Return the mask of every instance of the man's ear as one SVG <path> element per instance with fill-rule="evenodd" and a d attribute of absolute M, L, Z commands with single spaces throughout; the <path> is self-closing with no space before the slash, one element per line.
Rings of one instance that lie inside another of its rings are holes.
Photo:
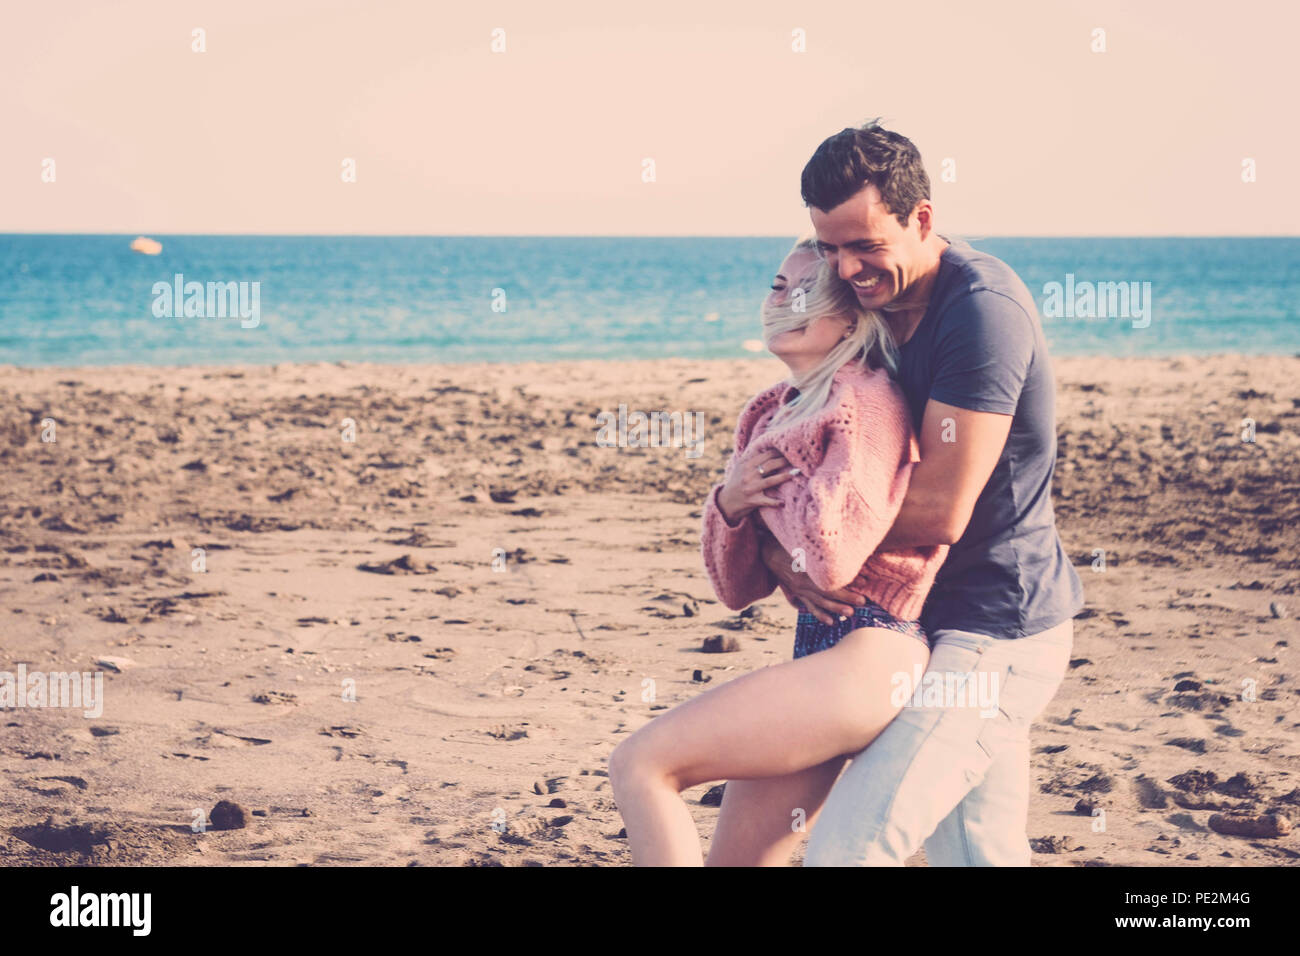
<path fill-rule="evenodd" d="M 920 232 L 920 239 L 925 240 L 933 230 L 933 207 L 930 201 L 924 199 L 919 202 L 913 213 L 913 217 L 916 221 Z"/>

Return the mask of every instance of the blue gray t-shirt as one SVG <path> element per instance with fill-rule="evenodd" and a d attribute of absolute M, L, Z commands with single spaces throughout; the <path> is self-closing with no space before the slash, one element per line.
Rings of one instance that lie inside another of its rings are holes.
<path fill-rule="evenodd" d="M 1065 552 L 1055 526 L 1051 490 L 1056 454 L 1054 379 L 1035 303 L 1019 276 L 1004 263 L 956 239 L 945 249 L 924 318 L 900 351 L 899 379 L 918 431 L 929 399 L 970 410 L 1014 415 L 1006 445 L 974 508 L 969 525 L 941 568 L 920 618 L 928 632 L 951 627 L 999 638 L 1017 638 L 1043 631 L 1073 617 L 1083 606 L 1083 587 Z"/>

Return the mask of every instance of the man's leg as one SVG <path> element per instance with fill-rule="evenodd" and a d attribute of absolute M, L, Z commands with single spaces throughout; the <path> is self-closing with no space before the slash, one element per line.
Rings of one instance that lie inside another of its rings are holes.
<path fill-rule="evenodd" d="M 1072 620 L 1047 631 L 1007 643 L 988 652 L 1008 660 L 1006 683 L 999 688 L 999 713 L 982 738 L 994 756 L 981 782 L 970 791 L 944 819 L 925 843 L 927 862 L 933 866 L 1029 866 L 1031 855 L 1026 835 L 1029 797 L 1029 727 L 1055 696 L 1067 670 L 1073 635 Z"/>
<path fill-rule="evenodd" d="M 983 780 L 964 797 L 924 842 L 927 863 L 932 866 L 1027 866 L 1030 862 L 1030 851 L 1025 831 L 1028 809 L 1028 741 L 1021 745 L 1007 745 L 990 764 Z"/>
<path fill-rule="evenodd" d="M 918 699 L 913 698 L 870 746 L 855 758 L 833 788 L 812 831 L 805 859 L 805 866 L 900 866 L 986 774 L 992 756 L 979 741 L 988 722 L 976 707 L 959 706 L 925 691 L 962 683 L 970 673 L 988 669 L 981 664 L 989 647 L 998 643 L 997 639 L 965 632 L 939 631 Z"/>

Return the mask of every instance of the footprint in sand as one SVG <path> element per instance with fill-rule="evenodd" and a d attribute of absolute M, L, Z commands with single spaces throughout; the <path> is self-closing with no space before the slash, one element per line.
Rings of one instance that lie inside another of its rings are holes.
<path fill-rule="evenodd" d="M 1167 697 L 1164 702 L 1168 706 L 1172 706 L 1185 710 L 1198 711 L 1221 712 L 1233 703 L 1233 698 L 1211 691 L 1203 691 L 1194 693 L 1176 693 Z"/>
<path fill-rule="evenodd" d="M 274 690 L 264 692 L 252 695 L 251 700 L 256 703 L 265 705 L 276 704 L 296 705 L 297 701 L 297 696 L 291 693 Z"/>
<path fill-rule="evenodd" d="M 528 737 L 528 732 L 525 728 L 528 724 L 524 724 L 515 726 L 501 725 L 484 730 L 483 732 L 492 737 L 499 740 L 512 741 Z"/>
<path fill-rule="evenodd" d="M 335 737 L 340 737 L 350 739 L 365 735 L 365 731 L 360 726 L 346 725 L 337 725 L 320 730 L 320 735 Z"/>
<path fill-rule="evenodd" d="M 209 734 L 198 738 L 193 742 L 203 747 L 216 747 L 221 748 L 259 746 L 267 745 L 273 743 L 271 739 L 240 735 L 226 730 L 214 728 Z"/>
<path fill-rule="evenodd" d="M 699 615 L 699 603 L 697 599 L 684 592 L 663 592 L 648 600 L 652 603 L 639 609 L 657 618 L 670 619 L 682 617 L 694 617 Z"/>
<path fill-rule="evenodd" d="M 79 824 L 58 825 L 50 818 L 40 825 L 14 828 L 10 832 L 18 839 L 36 848 L 59 854 L 74 853 L 84 856 L 90 855 L 97 846 L 107 844 L 109 836 L 108 831 L 102 828 Z"/>
<path fill-rule="evenodd" d="M 88 784 L 83 778 L 72 776 L 46 776 L 37 778 L 35 782 L 22 784 L 23 788 L 46 797 L 55 797 L 68 795 L 78 791 L 83 791 L 88 788 Z"/>
<path fill-rule="evenodd" d="M 1169 802 L 1169 797 L 1158 782 L 1145 775 L 1141 775 L 1133 782 L 1139 806 L 1145 809 L 1165 809 Z"/>
<path fill-rule="evenodd" d="M 392 539 L 383 539 L 386 543 L 398 546 L 426 548 L 448 548 L 455 547 L 455 542 L 429 537 L 423 530 L 415 529 L 404 537 Z M 389 529 L 395 531 L 400 529 Z"/>
<path fill-rule="evenodd" d="M 1051 780 L 1040 785 L 1040 792 L 1065 795 L 1090 794 L 1106 794 L 1112 792 L 1114 785 L 1113 779 L 1094 765 L 1081 764 L 1077 767 L 1066 770 L 1058 774 Z"/>
<path fill-rule="evenodd" d="M 406 554 L 394 559 L 385 562 L 371 563 L 364 563 L 357 566 L 359 570 L 374 573 L 389 575 L 422 575 L 436 573 L 439 569 L 413 554 Z"/>

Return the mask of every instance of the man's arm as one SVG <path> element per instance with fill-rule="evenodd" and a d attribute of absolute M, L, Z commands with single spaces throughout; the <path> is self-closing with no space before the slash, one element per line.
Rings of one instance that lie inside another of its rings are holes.
<path fill-rule="evenodd" d="M 1009 434 L 1013 415 L 971 411 L 930 399 L 924 413 L 919 443 L 921 461 L 915 464 L 900 512 L 877 550 L 954 544 L 966 530 L 977 499 L 993 472 Z M 835 616 L 852 614 L 854 605 L 862 603 L 861 597 L 846 589 L 822 593 L 804 573 L 794 571 L 792 558 L 770 534 L 760 535 L 761 562 L 823 623 L 830 623 Z"/>
<path fill-rule="evenodd" d="M 970 292 L 949 306 L 945 314 L 947 320 L 935 344 L 934 373 L 919 435 L 921 461 L 914 466 L 902 508 L 880 549 L 955 544 L 965 531 L 978 498 L 990 478 L 1004 448 L 1025 381 L 1033 361 L 1035 334 L 1033 317 L 1015 297 L 989 288 Z"/>
<path fill-rule="evenodd" d="M 919 439 L 920 461 L 914 466 L 901 511 L 877 550 L 954 544 L 968 526 L 976 501 L 991 476 L 1004 447 L 1033 356 L 1034 336 L 1032 318 L 1012 296 L 993 290 L 975 290 L 948 306 L 946 328 L 935 346 L 935 374 L 923 417 Z M 791 574 L 789 554 L 766 540 L 761 547 L 762 562 L 824 622 L 828 613 L 848 613 L 843 590 L 834 599 L 816 591 L 805 575 Z"/>
<path fill-rule="evenodd" d="M 969 522 L 977 499 L 990 478 L 1004 447 L 1013 419 L 1013 415 L 971 411 L 931 399 L 927 402 L 919 438 L 921 460 L 914 465 L 906 495 L 898 515 L 878 550 L 953 544 L 960 539 Z"/>

